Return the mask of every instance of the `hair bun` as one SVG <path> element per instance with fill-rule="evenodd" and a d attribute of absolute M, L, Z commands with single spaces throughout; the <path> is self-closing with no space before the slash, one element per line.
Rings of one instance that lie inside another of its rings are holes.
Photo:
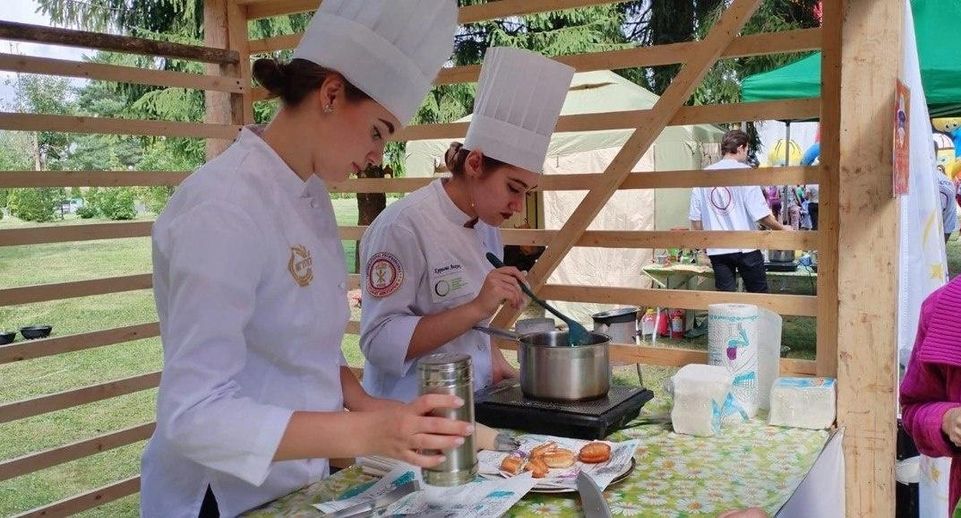
<path fill-rule="evenodd" d="M 453 172 L 461 168 L 466 157 L 467 153 L 460 153 L 463 147 L 462 143 L 456 141 L 451 143 L 449 148 L 445 153 L 444 160 L 445 158 L 445 164 L 448 170 Z"/>
<path fill-rule="evenodd" d="M 252 71 L 252 75 L 256 81 L 270 92 L 271 96 L 278 96 L 282 97 L 287 84 L 285 65 L 272 58 L 262 58 L 256 60 L 253 64 Z"/>

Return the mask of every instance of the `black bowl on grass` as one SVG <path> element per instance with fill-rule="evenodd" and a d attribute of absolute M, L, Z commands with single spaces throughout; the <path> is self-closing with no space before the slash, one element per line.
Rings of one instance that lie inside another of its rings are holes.
<path fill-rule="evenodd" d="M 44 338 L 50 335 L 53 326 L 45 325 L 38 325 L 34 326 L 21 327 L 20 331 L 24 338 L 28 339 L 33 339 Z"/>
<path fill-rule="evenodd" d="M 5 345 L 11 343 L 15 340 L 16 332 L 14 331 L 0 331 L 0 345 Z"/>

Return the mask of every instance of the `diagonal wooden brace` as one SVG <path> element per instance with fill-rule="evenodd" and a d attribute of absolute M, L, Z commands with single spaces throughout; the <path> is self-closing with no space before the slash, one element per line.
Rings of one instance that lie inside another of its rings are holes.
<path fill-rule="evenodd" d="M 529 273 L 528 282 L 535 293 L 546 284 L 546 280 L 582 235 L 601 209 L 630 174 L 632 168 L 648 149 L 691 95 L 702 79 L 729 45 L 733 41 L 763 0 L 735 0 L 718 21 L 707 36 L 696 48 L 693 54 L 654 106 L 641 121 L 632 135 L 609 165 L 595 187 L 590 190 Z M 504 306 L 492 322 L 494 326 L 506 328 L 518 317 L 520 311 Z"/>

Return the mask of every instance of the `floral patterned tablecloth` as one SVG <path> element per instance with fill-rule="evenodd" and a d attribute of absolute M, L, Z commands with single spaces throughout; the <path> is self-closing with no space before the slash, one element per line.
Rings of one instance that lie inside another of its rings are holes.
<path fill-rule="evenodd" d="M 626 480 L 607 488 L 605 495 L 614 516 L 698 518 L 713 517 L 727 509 L 760 506 L 772 515 L 785 503 L 810 469 L 829 437 L 828 432 L 766 426 L 764 419 L 760 418 L 739 426 L 726 428 L 718 437 L 702 438 L 674 434 L 669 425 L 657 424 L 638 425 L 612 435 L 610 440 L 639 439 L 640 443 L 635 453 L 636 469 Z M 248 517 L 322 517 L 310 504 L 331 499 L 372 480 L 355 466 L 254 511 Z M 530 493 L 512 508 L 508 516 L 519 518 L 545 516 L 555 517 L 582 516 L 578 494 L 542 494 Z"/>

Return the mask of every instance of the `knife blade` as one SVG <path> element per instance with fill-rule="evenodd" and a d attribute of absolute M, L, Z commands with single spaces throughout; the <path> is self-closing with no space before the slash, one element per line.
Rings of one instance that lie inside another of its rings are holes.
<path fill-rule="evenodd" d="M 375 511 L 386 507 L 407 495 L 418 490 L 420 486 L 416 480 L 412 480 L 396 487 L 390 491 L 365 502 L 342 509 L 333 513 L 324 515 L 325 517 L 334 518 L 345 518 L 357 516 L 367 513 L 371 514 Z"/>
<path fill-rule="evenodd" d="M 585 471 L 580 471 L 577 476 L 576 483 L 579 494 L 581 498 L 582 508 L 586 518 L 612 518 L 611 512 L 601 490 L 595 481 Z"/>

